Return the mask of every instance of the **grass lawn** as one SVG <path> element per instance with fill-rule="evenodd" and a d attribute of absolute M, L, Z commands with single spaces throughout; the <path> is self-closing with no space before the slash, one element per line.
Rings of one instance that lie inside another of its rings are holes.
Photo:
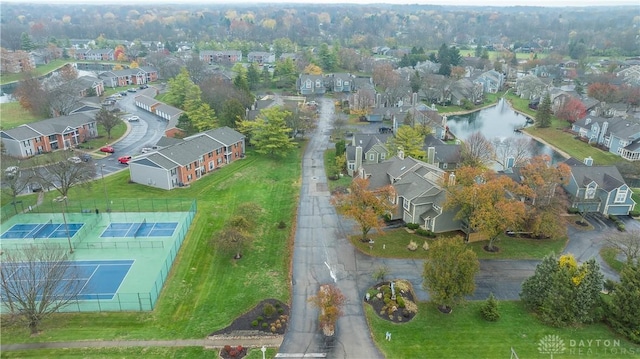
<path fill-rule="evenodd" d="M 282 158 L 268 158 L 249 153 L 245 159 L 224 167 L 194 183 L 190 187 L 166 191 L 129 182 L 129 171 L 124 171 L 105 177 L 110 199 L 116 201 L 120 198 L 197 198 L 197 214 L 171 270 L 154 311 L 150 312 L 56 314 L 45 321 L 40 336 L 31 337 L 23 327 L 2 325 L 2 343 L 87 340 L 200 338 L 231 323 L 234 319 L 268 297 L 289 302 L 289 267 L 301 168 L 301 150 Z M 258 220 L 259 226 L 251 249 L 244 252 L 241 260 L 235 261 L 228 255 L 224 255 L 215 249 L 210 240 L 229 218 L 237 206 L 246 202 L 255 202 L 264 209 Z M 75 187 L 69 194 L 69 198 L 103 201 L 102 191 Z M 48 204 L 58 194 L 50 191 L 43 201 Z M 277 223 L 282 220 L 287 224 L 287 230 L 277 229 Z M 92 185 L 101 188 L 103 184 L 96 182 Z"/>
<path fill-rule="evenodd" d="M 86 142 L 82 144 L 82 149 L 91 150 L 97 150 L 108 143 L 112 143 L 124 135 L 127 129 L 127 125 L 124 121 L 120 121 L 111 131 L 111 139 L 108 138 L 103 126 L 100 123 L 97 128 L 99 136 Z"/>
<path fill-rule="evenodd" d="M 617 249 L 610 247 L 604 247 L 600 249 L 600 254 L 603 260 L 614 270 L 619 273 L 623 268 L 625 263 L 615 258 L 619 252 Z"/>
<path fill-rule="evenodd" d="M 2 353 L 2 358 L 27 358 L 31 357 L 48 358 L 58 357 L 59 358 L 82 358 L 107 359 L 144 357 L 149 358 L 197 359 L 202 358 L 217 358 L 217 350 L 198 347 L 126 347 L 122 348 L 90 348 L 68 349 L 29 350 L 17 351 L 9 351 Z M 260 349 L 256 348 L 249 351 L 245 359 L 262 359 L 262 353 Z M 267 359 L 275 357 L 276 353 L 275 349 L 268 348 L 266 354 Z"/>
<path fill-rule="evenodd" d="M 426 252 L 421 248 L 425 241 L 431 242 L 435 239 L 430 239 L 414 234 L 409 233 L 403 228 L 385 231 L 383 235 L 372 233 L 368 237 L 374 239 L 373 249 L 370 249 L 370 243 L 364 243 L 360 240 L 360 236 L 350 236 L 349 238 L 353 245 L 364 253 L 374 256 L 381 257 L 416 259 L 421 259 L 426 258 Z M 500 252 L 496 253 L 488 253 L 482 247 L 487 244 L 487 241 L 475 242 L 468 245 L 477 254 L 479 259 L 540 259 L 552 252 L 559 253 L 563 250 L 567 242 L 567 238 L 557 239 L 537 240 L 513 238 L 504 236 L 494 244 L 500 248 Z M 411 240 L 415 241 L 418 245 L 417 251 L 408 251 L 407 246 Z M 457 234 L 443 234 L 442 237 L 452 236 Z"/>
<path fill-rule="evenodd" d="M 549 358 L 538 351 L 540 340 L 549 335 L 557 335 L 566 344 L 564 354 L 554 354 L 552 358 L 559 359 L 580 357 L 577 344 L 581 341 L 593 340 L 591 348 L 593 353 L 587 356 L 586 351 L 590 347 L 582 347 L 584 351 L 582 355 L 595 358 L 621 357 L 628 358 L 640 358 L 640 346 L 634 345 L 618 336 L 601 323 L 575 328 L 557 328 L 549 327 L 539 322 L 527 312 L 521 303 L 516 301 L 499 302 L 499 311 L 502 317 L 496 322 L 487 322 L 481 318 L 479 310 L 484 301 L 473 301 L 455 307 L 450 315 L 441 314 L 432 303 L 418 303 L 419 312 L 409 323 L 395 324 L 380 318 L 373 311 L 370 306 L 365 304 L 365 313 L 374 339 L 383 354 L 389 358 L 510 358 L 512 347 L 520 358 Z M 596 347 L 595 340 L 619 340 L 619 346 L 606 348 L 607 350 L 618 349 L 617 355 L 605 352 L 603 341 L 600 347 Z M 392 341 L 385 341 L 385 332 L 391 332 Z M 620 354 L 622 350 L 627 350 L 625 355 Z M 632 349 L 635 354 L 629 354 Z"/>
<path fill-rule="evenodd" d="M 41 120 L 44 118 L 40 118 L 33 115 L 28 111 L 22 108 L 19 102 L 0 103 L 0 127 L 2 130 L 6 130 L 14 128 L 24 124 Z"/>
<path fill-rule="evenodd" d="M 45 65 L 37 66 L 33 71 L 34 76 L 37 77 L 44 75 L 53 71 L 63 66 L 69 62 L 68 60 L 61 59 L 57 59 L 52 61 Z M 0 83 L 3 84 L 22 80 L 24 74 L 20 73 L 14 74 L 3 74 L 0 78 Z"/>

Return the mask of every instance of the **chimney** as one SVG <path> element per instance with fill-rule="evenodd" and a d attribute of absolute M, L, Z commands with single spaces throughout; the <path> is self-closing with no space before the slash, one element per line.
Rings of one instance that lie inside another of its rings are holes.
<path fill-rule="evenodd" d="M 514 166 L 515 162 L 515 158 L 510 156 L 511 157 L 507 157 L 506 166 L 507 169 L 512 169 Z"/>
<path fill-rule="evenodd" d="M 584 159 L 584 164 L 587 166 L 592 166 L 593 164 L 593 160 L 590 156 Z"/>
<path fill-rule="evenodd" d="M 375 99 L 375 106 L 376 108 L 380 108 L 383 107 L 381 101 L 381 94 L 379 93 L 377 93 Z"/>
<path fill-rule="evenodd" d="M 413 106 L 417 106 L 418 104 L 418 94 L 414 92 L 413 94 L 412 92 L 412 104 Z"/>
<path fill-rule="evenodd" d="M 456 181 L 455 175 L 454 173 L 450 173 L 449 175 L 448 182 L 449 186 L 451 186 L 455 185 Z"/>
<path fill-rule="evenodd" d="M 399 148 L 397 154 L 398 158 L 400 159 L 404 159 L 404 153 L 402 149 L 403 148 Z"/>
<path fill-rule="evenodd" d="M 432 164 L 434 164 L 435 160 L 435 147 L 428 147 L 427 152 L 427 163 Z"/>
<path fill-rule="evenodd" d="M 355 170 L 359 170 L 362 167 L 363 151 L 361 146 L 356 146 L 355 151 Z"/>

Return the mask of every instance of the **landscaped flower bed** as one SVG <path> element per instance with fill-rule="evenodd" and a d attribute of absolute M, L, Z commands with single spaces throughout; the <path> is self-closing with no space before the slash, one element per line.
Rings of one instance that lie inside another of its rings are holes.
<path fill-rule="evenodd" d="M 408 322 L 416 315 L 418 308 L 414 300 L 415 296 L 410 282 L 406 280 L 395 280 L 393 281 L 387 281 L 376 284 L 367 291 L 364 298 L 365 302 L 372 306 L 372 307 L 379 317 L 397 323 Z"/>

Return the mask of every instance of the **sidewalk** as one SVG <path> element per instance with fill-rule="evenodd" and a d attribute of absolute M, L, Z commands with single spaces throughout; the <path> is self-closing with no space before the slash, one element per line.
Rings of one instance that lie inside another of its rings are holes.
<path fill-rule="evenodd" d="M 248 337 L 226 337 L 218 336 L 205 339 L 187 339 L 165 340 L 130 340 L 108 341 L 85 341 L 63 342 L 27 343 L 9 344 L 0 346 L 0 352 L 16 350 L 45 349 L 89 348 L 135 347 L 180 347 L 199 346 L 210 349 L 218 349 L 222 348 L 226 345 L 236 346 L 241 345 L 248 348 L 260 348 L 264 346 L 272 348 L 276 348 L 280 346 L 284 336 L 280 336 Z"/>

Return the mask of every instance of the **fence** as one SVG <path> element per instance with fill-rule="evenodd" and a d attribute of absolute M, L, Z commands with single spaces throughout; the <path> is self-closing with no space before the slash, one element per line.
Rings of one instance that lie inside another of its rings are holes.
<path fill-rule="evenodd" d="M 124 242 L 102 242 L 80 243 L 74 246 L 74 249 L 79 250 L 88 249 L 86 250 L 101 249 L 99 250 L 108 249 L 160 249 L 164 248 L 164 241 L 126 241 Z"/>

